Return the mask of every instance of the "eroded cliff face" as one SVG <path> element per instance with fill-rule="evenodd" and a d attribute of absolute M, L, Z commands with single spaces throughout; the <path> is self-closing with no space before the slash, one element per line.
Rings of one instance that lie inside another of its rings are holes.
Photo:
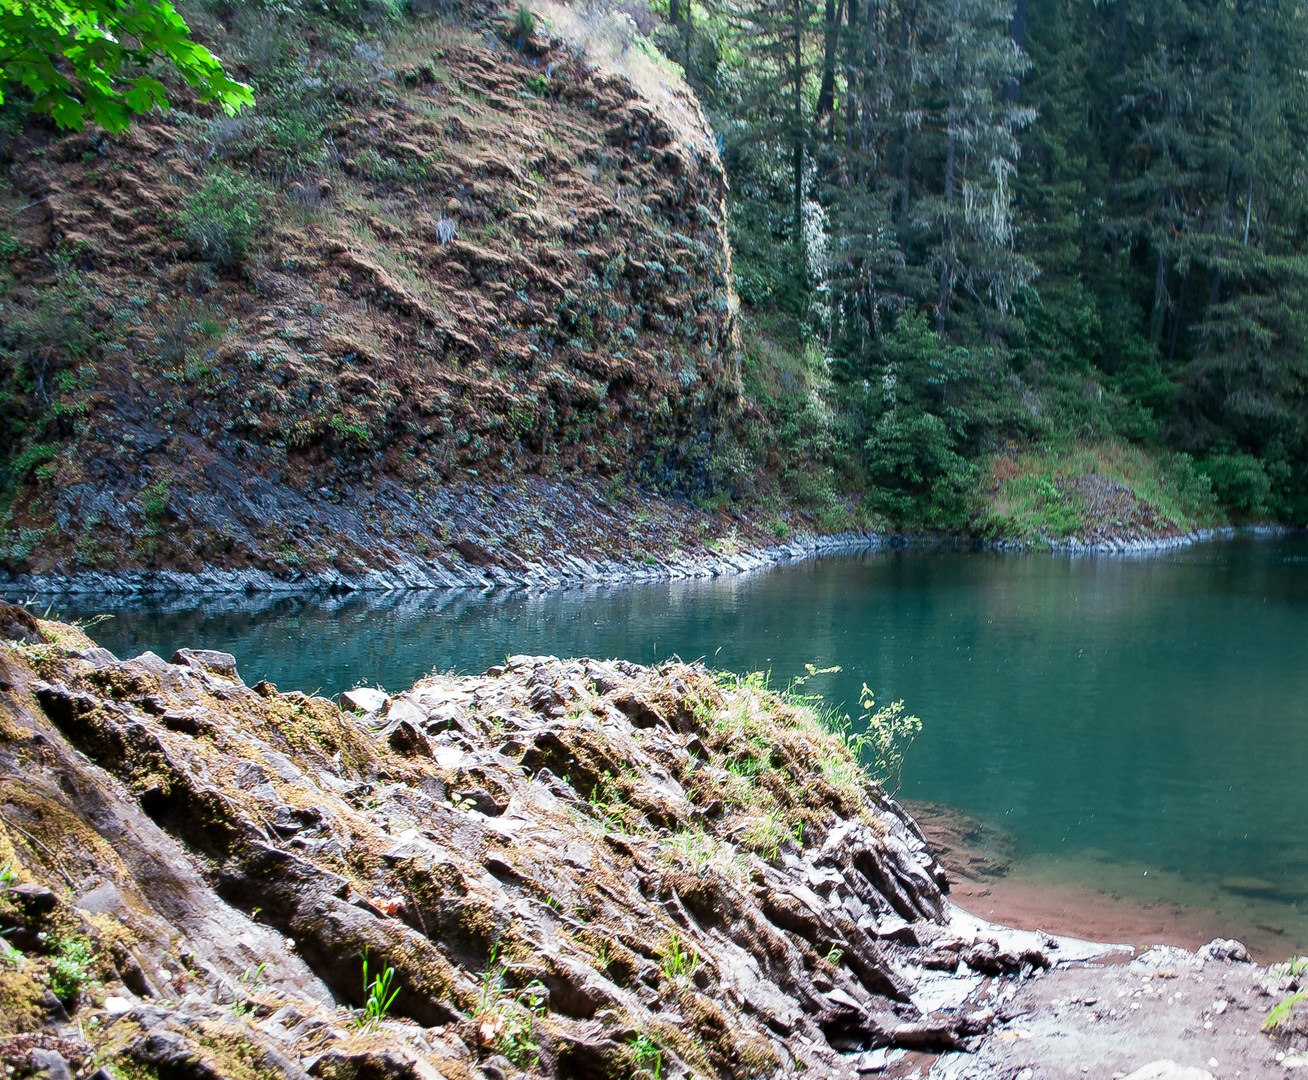
<path fill-rule="evenodd" d="M 750 681 L 724 681 L 695 666 L 516 657 L 478 677 L 429 677 L 401 695 L 352 691 L 342 704 L 242 682 L 229 655 L 199 652 L 118 660 L 75 630 L 5 607 L 0 648 L 0 864 L 10 867 L 0 906 L 10 952 L 0 963 L 0 1055 L 22 1072 L 42 1054 L 58 1053 L 81 1074 L 105 1064 L 128 1076 L 501 1076 L 520 1071 L 559 1076 L 853 1074 L 865 1052 L 890 1046 L 960 1046 L 994 1019 L 987 1010 L 932 1010 L 914 992 L 922 971 L 969 963 L 991 971 L 1045 963 L 959 938 L 943 925 L 942 875 L 914 827 L 814 719 Z M 368 981 L 393 968 L 394 1003 L 368 1021 Z"/>
<path fill-rule="evenodd" d="M 508 525 L 496 508 L 530 477 L 534 510 L 575 544 L 585 537 L 566 508 L 573 479 L 652 486 L 684 496 L 710 490 L 713 449 L 740 395 L 735 318 L 725 214 L 726 179 L 695 97 L 636 46 L 620 54 L 600 43 L 557 36 L 544 22 L 530 41 L 510 40 L 511 12 L 407 22 L 386 35 L 354 39 L 330 21 L 234 15 L 221 23 L 200 8 L 196 24 L 244 76 L 261 80 L 256 111 L 216 120 L 199 105 L 144 119 L 123 137 L 27 130 L 0 185 L 0 252 L 0 569 L 65 574 L 98 569 L 272 569 L 287 576 L 388 566 L 406 559 L 456 569 L 482 560 L 465 549 Z"/>

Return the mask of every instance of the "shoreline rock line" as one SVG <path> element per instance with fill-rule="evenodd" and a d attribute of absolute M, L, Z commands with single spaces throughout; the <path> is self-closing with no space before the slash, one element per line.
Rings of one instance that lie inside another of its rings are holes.
<path fill-rule="evenodd" d="M 1213 538 L 1235 536 L 1236 530 L 1223 527 L 1165 536 L 1122 536 L 1089 541 L 1070 539 L 1038 545 L 1025 541 L 980 541 L 920 534 L 890 534 L 855 530 L 728 552 L 699 554 L 679 553 L 636 561 L 620 556 L 609 559 L 588 559 L 564 551 L 530 562 L 515 558 L 516 565 L 439 564 L 407 556 L 383 568 L 370 568 L 354 574 L 338 570 L 284 573 L 261 569 L 209 569 L 196 573 L 161 569 L 40 574 L 0 575 L 0 596 L 15 598 L 68 595 L 136 596 L 390 592 L 437 590 L 526 590 L 541 592 L 601 585 L 619 585 L 749 574 L 822 557 L 888 549 L 946 547 L 990 549 L 1015 552 L 1046 552 L 1057 555 L 1133 555 L 1180 549 Z"/>

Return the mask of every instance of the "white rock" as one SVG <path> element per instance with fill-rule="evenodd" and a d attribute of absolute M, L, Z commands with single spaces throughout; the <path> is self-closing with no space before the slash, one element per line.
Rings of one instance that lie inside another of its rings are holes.
<path fill-rule="evenodd" d="M 120 1015 L 130 1011 L 133 1007 L 132 1002 L 127 998 L 119 996 L 107 996 L 103 1004 L 104 1011 L 112 1015 Z"/>
<path fill-rule="evenodd" d="M 1150 1063 L 1127 1075 L 1123 1080 L 1213 1080 L 1212 1074 L 1205 1070 L 1194 1067 L 1183 1066 L 1169 1059 L 1161 1059 Z"/>
<path fill-rule="evenodd" d="M 386 714 L 387 720 L 396 722 L 407 721 L 417 726 L 423 725 L 428 718 L 426 712 L 406 696 L 390 700 Z"/>
<path fill-rule="evenodd" d="M 441 768 L 450 769 L 458 767 L 466 756 L 463 751 L 456 747 L 444 746 L 434 749 L 434 756 L 437 763 Z"/>
<path fill-rule="evenodd" d="M 389 697 L 380 689 L 364 687 L 359 687 L 342 693 L 340 700 L 343 708 L 364 713 L 372 713 L 380 711 L 389 702 Z"/>

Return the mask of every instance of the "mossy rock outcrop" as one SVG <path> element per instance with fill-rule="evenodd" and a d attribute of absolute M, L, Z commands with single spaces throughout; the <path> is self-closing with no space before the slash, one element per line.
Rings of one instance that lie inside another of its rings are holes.
<path fill-rule="evenodd" d="M 0 759 L 0 839 L 14 878 L 48 892 L 50 932 L 11 958 L 3 988 L 17 1003 L 10 1029 L 76 1041 L 85 1057 L 121 1062 L 120 1075 L 439 1076 L 636 1076 L 854 1075 L 864 1054 L 889 1045 L 962 1045 L 993 1016 L 966 1009 L 924 1014 L 913 995 L 924 965 L 949 938 L 942 874 L 915 828 L 809 711 L 776 697 L 757 680 L 717 677 L 698 665 L 516 657 L 478 677 L 431 676 L 398 696 L 373 695 L 371 713 L 241 680 L 233 658 L 208 652 L 120 659 L 52 623 L 39 623 L 41 640 L 0 643 L 6 674 Z M 78 1023 L 71 1027 L 46 992 L 60 937 L 88 942 L 80 982 L 64 1001 Z M 26 1069 L 22 1041 L 1 1052 Z"/>

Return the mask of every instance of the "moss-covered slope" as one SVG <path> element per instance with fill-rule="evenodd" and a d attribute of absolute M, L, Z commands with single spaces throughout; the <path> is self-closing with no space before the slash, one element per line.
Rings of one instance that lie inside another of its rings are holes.
<path fill-rule="evenodd" d="M 217 6 L 189 12 L 199 32 L 257 84 L 258 109 L 228 120 L 196 106 L 145 119 L 121 139 L 96 132 L 57 137 L 33 122 L 13 142 L 0 193 L 0 567 L 40 572 L 151 567 L 261 567 L 293 572 L 386 565 L 401 556 L 462 561 L 453 543 L 467 519 L 495 515 L 486 484 L 579 476 L 688 494 L 709 490 L 711 451 L 739 394 L 723 171 L 695 100 L 646 51 L 614 45 L 608 25 L 574 25 L 566 8 L 524 40 L 503 12 L 366 25 L 289 8 L 279 16 Z M 472 492 L 461 506 L 450 485 Z"/>

